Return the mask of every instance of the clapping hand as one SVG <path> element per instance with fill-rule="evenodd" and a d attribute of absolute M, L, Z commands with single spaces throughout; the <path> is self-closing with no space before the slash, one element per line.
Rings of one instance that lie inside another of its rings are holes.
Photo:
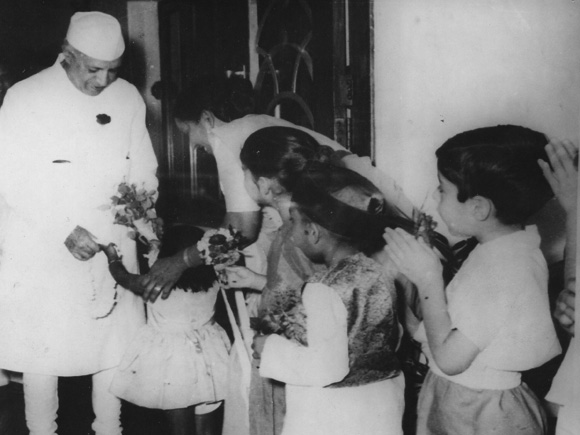
<path fill-rule="evenodd" d="M 405 276 L 421 289 L 426 287 L 433 282 L 433 279 L 442 280 L 442 266 L 439 257 L 435 251 L 421 238 L 417 239 L 400 228 L 395 229 L 387 228 L 383 236 L 387 244 L 383 249 L 389 258 Z"/>

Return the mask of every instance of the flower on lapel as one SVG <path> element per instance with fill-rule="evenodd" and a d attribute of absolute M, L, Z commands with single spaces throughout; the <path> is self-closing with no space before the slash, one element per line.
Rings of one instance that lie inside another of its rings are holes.
<path fill-rule="evenodd" d="M 105 114 L 98 114 L 96 117 L 99 124 L 103 125 L 107 124 L 111 122 L 111 118 L 109 115 Z"/>

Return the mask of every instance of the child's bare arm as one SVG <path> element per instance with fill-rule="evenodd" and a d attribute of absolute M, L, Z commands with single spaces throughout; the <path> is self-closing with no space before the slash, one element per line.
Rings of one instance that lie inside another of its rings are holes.
<path fill-rule="evenodd" d="M 266 276 L 252 271 L 246 267 L 240 266 L 231 266 L 225 268 L 228 282 L 227 288 L 249 288 L 258 291 L 262 291 L 266 284 Z"/>
<path fill-rule="evenodd" d="M 467 370 L 480 351 L 477 346 L 457 329 L 453 329 L 447 309 L 447 304 L 444 293 L 442 280 L 432 279 L 417 285 L 421 296 L 421 301 L 426 333 L 430 349 L 439 368 L 447 375 L 457 375 Z"/>
<path fill-rule="evenodd" d="M 106 255 L 108 260 L 110 273 L 118 284 L 139 296 L 143 296 L 145 289 L 145 287 L 141 285 L 140 275 L 133 274 L 129 273 L 123 265 L 121 259 L 117 253 L 116 248 L 114 244 L 110 244 L 106 246 L 100 245 L 101 249 Z"/>
<path fill-rule="evenodd" d="M 453 328 L 447 307 L 442 272 L 442 268 L 439 258 L 425 242 L 416 239 L 402 230 L 386 229 L 384 237 L 387 243 L 385 250 L 403 274 L 407 276 L 418 288 L 422 313 L 430 349 L 437 365 L 443 372 L 449 375 L 456 375 L 466 370 L 480 352 L 479 348 L 459 331 Z"/>

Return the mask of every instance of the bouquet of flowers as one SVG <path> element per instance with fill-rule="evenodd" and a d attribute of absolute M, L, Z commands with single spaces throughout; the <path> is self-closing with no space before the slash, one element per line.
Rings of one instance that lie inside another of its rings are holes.
<path fill-rule="evenodd" d="M 223 228 L 207 230 L 201 240 L 197 242 L 197 248 L 205 264 L 213 266 L 221 281 L 225 278 L 221 272 L 227 267 L 237 264 L 242 257 L 241 249 L 245 243 L 245 239 L 239 231 L 230 226 L 228 229 Z"/>
<path fill-rule="evenodd" d="M 306 328 L 307 316 L 302 300 L 301 293 L 290 288 L 286 293 L 282 294 L 272 302 L 271 307 L 259 318 L 252 318 L 253 328 L 262 334 L 276 334 L 281 335 L 304 346 L 308 345 Z"/>
<path fill-rule="evenodd" d="M 154 206 L 157 191 L 153 190 L 148 191 L 143 188 L 138 189 L 136 185 L 123 182 L 118 186 L 118 194 L 111 198 L 115 224 L 123 225 L 130 228 L 129 235 L 132 239 L 137 239 L 148 245 L 152 243 L 159 243 L 159 239 L 157 235 L 158 229 L 158 220 Z"/>
<path fill-rule="evenodd" d="M 448 283 L 452 278 L 459 268 L 462 260 L 458 263 L 458 258 L 452 247 L 449 244 L 447 238 L 435 230 L 437 224 L 431 216 L 415 208 L 413 215 L 414 228 L 412 233 L 416 239 L 421 238 L 429 245 L 437 250 L 440 256 L 443 266 L 443 273 L 445 282 Z M 472 248 L 465 252 L 468 254 Z M 471 243 L 469 246 L 473 246 Z"/>
<path fill-rule="evenodd" d="M 243 347 L 237 348 L 241 355 L 245 353 L 248 358 L 244 359 L 247 365 L 251 360 L 252 351 L 251 344 L 253 334 L 250 328 L 250 323 L 245 298 L 241 289 L 235 289 L 234 294 L 239 319 L 234 319 L 234 315 L 229 307 L 229 303 L 224 288 L 228 283 L 225 267 L 237 265 L 244 259 L 241 249 L 247 244 L 247 240 L 242 236 L 241 232 L 235 229 L 230 225 L 227 229 L 223 228 L 207 230 L 201 240 L 197 242 L 196 246 L 200 256 L 204 261 L 206 265 L 211 265 L 216 273 L 221 289 L 230 321 L 234 330 L 234 337 L 239 332 L 241 340 L 235 339 L 234 346 L 240 346 L 243 342 Z M 249 389 L 249 374 L 250 366 L 242 364 L 242 378 L 245 378 Z M 239 323 L 239 330 L 236 328 Z"/>
<path fill-rule="evenodd" d="M 432 246 L 434 241 L 435 235 L 435 229 L 437 226 L 437 222 L 435 222 L 431 216 L 419 210 L 415 209 L 413 213 L 414 229 L 413 233 L 417 239 L 421 238 L 427 243 Z"/>
<path fill-rule="evenodd" d="M 154 190 L 147 190 L 143 188 L 139 188 L 134 184 L 129 184 L 122 182 L 118 187 L 117 194 L 111 197 L 111 208 L 114 218 L 114 223 L 125 226 L 129 228 L 129 237 L 140 241 L 149 247 L 149 263 L 154 262 L 159 251 L 160 243 L 161 222 L 156 213 L 155 207 L 155 203 L 157 192 Z"/>
<path fill-rule="evenodd" d="M 160 246 L 160 241 L 158 235 L 161 231 L 161 220 L 157 218 L 156 212 L 154 207 L 157 193 L 154 189 L 149 191 L 143 188 L 139 188 L 134 184 L 128 184 L 122 181 L 117 188 L 117 194 L 111 197 L 111 202 L 98 208 L 103 211 L 111 211 L 114 224 L 122 225 L 129 228 L 128 234 L 130 238 L 138 240 L 148 246 L 148 254 L 145 255 L 151 265 L 156 261 Z M 117 284 L 110 286 L 105 282 L 113 277 L 106 271 L 103 275 L 99 268 L 91 269 L 93 289 L 92 299 L 93 303 L 93 316 L 98 319 L 104 318 L 110 315 L 118 303 Z M 102 252 L 110 249 L 110 245 L 100 245 Z"/>

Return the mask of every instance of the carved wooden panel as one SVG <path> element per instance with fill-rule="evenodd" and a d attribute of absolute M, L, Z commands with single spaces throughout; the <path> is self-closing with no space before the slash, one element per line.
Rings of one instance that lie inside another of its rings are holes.
<path fill-rule="evenodd" d="M 255 84 L 260 110 L 265 113 L 278 116 L 300 125 L 313 129 L 333 138 L 356 153 L 363 155 L 371 155 L 371 107 L 370 103 L 371 21 L 369 0 L 257 0 L 259 23 L 255 47 L 260 59 L 259 71 Z"/>

